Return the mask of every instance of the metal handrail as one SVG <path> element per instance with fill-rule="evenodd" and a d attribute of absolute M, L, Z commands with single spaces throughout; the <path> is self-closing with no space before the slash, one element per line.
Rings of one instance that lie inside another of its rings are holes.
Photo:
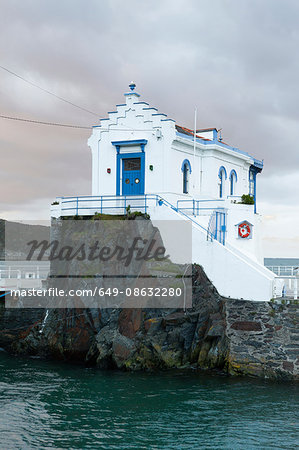
<path fill-rule="evenodd" d="M 180 199 L 182 200 L 177 200 L 177 208 L 182 210 L 191 209 L 193 210 L 193 215 L 196 215 L 195 212 L 203 209 L 205 208 L 199 206 L 201 205 L 199 204 L 208 202 L 209 203 L 216 203 L 223 202 L 226 200 L 224 199 L 204 199 L 200 200 L 192 199 Z M 189 207 L 181 207 L 180 204 L 185 204 L 188 203 L 192 205 Z M 207 208 L 210 209 L 215 209 L 213 208 Z"/>
<path fill-rule="evenodd" d="M 69 211 L 73 210 L 77 211 L 75 215 L 80 215 L 79 210 L 89 210 L 92 208 L 89 206 L 82 206 L 78 203 L 89 202 L 99 202 L 99 213 L 102 214 L 104 210 L 111 209 L 111 206 L 103 206 L 103 202 L 113 201 L 117 200 L 124 203 L 122 206 L 113 205 L 113 209 L 123 210 L 124 214 L 126 214 L 126 209 L 130 204 L 130 202 L 138 200 L 140 201 L 144 201 L 144 204 L 138 205 L 138 207 L 144 208 L 144 212 L 147 213 L 147 205 L 146 201 L 148 196 L 146 195 L 134 196 L 97 196 L 63 197 L 61 203 L 62 205 L 68 203 L 75 203 L 75 207 L 62 207 L 60 211 Z M 91 206 L 93 209 L 98 207 Z"/>
<path fill-rule="evenodd" d="M 209 235 L 210 233 L 211 241 L 212 241 L 214 236 L 204 227 L 197 222 L 181 210 L 174 206 L 169 202 L 161 197 L 160 198 L 159 202 L 163 202 L 158 204 L 165 204 L 178 213 L 182 215 L 192 222 L 194 224 L 205 232 Z"/>
<path fill-rule="evenodd" d="M 213 240 L 215 237 L 211 232 L 181 210 L 180 208 L 176 207 L 167 200 L 156 194 L 145 194 L 138 196 L 92 196 L 70 197 L 61 197 L 61 204 L 71 203 L 75 203 L 75 206 L 71 207 L 62 207 L 60 211 L 76 211 L 75 215 L 79 215 L 80 210 L 84 210 L 97 209 L 93 206 L 81 206 L 80 203 L 91 202 L 99 202 L 99 211 L 102 215 L 103 211 L 113 208 L 121 210 L 126 214 L 126 209 L 128 205 L 130 205 L 135 208 L 144 208 L 144 212 L 146 213 L 148 209 L 148 200 L 155 200 L 157 205 L 166 205 L 182 216 L 189 220 L 196 226 L 202 230 Z M 103 206 L 104 202 L 117 201 L 125 203 L 120 206 L 115 205 L 111 206 Z M 144 204 L 132 206 L 132 202 L 136 203 L 136 201 L 141 201 L 144 200 Z M 224 246 L 224 242 L 222 242 Z M 213 208 L 206 208 L 209 209 Z"/>

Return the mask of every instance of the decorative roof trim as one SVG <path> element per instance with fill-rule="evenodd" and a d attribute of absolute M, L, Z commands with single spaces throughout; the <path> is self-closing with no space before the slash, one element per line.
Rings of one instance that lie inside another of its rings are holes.
<path fill-rule="evenodd" d="M 113 141 L 110 143 L 114 146 L 132 146 L 142 144 L 142 145 L 146 145 L 148 141 L 149 140 L 144 139 L 140 139 L 138 140 L 129 140 L 117 141 Z"/>
<path fill-rule="evenodd" d="M 140 97 L 140 94 L 139 94 L 135 92 L 131 92 L 123 94 L 126 96 L 131 96 L 136 95 L 134 96 Z"/>

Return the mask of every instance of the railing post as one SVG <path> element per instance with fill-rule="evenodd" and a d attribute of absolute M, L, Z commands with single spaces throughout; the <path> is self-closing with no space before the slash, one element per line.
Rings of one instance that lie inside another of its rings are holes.
<path fill-rule="evenodd" d="M 145 215 L 147 212 L 147 198 L 145 193 L 144 197 L 145 203 L 144 209 L 145 207 Z"/>
<path fill-rule="evenodd" d="M 102 215 L 103 213 L 103 196 L 100 196 L 101 204 L 100 209 Z"/>
<path fill-rule="evenodd" d="M 124 196 L 124 215 L 126 215 L 126 196 Z"/>
<path fill-rule="evenodd" d="M 77 196 L 76 198 L 76 214 L 78 217 L 78 208 L 79 210 L 78 206 L 79 200 Z"/>
<path fill-rule="evenodd" d="M 296 277 L 294 280 L 294 299 L 297 300 L 298 296 L 298 280 Z"/>

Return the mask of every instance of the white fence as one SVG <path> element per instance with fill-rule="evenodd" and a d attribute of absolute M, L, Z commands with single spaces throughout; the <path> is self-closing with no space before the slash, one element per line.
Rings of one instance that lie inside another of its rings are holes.
<path fill-rule="evenodd" d="M 297 272 L 298 270 L 299 272 L 299 267 L 297 266 L 271 266 L 267 265 L 266 267 L 277 275 L 280 276 L 296 276 Z"/>

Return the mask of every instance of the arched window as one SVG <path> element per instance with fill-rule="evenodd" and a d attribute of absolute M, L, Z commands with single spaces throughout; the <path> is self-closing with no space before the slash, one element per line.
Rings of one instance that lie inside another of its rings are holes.
<path fill-rule="evenodd" d="M 256 172 L 251 168 L 249 172 L 249 193 L 253 198 L 255 195 L 255 186 L 256 176 Z"/>
<path fill-rule="evenodd" d="M 225 181 L 227 178 L 227 174 L 226 169 L 222 166 L 221 166 L 218 173 L 219 181 L 219 197 L 222 198 L 225 196 Z"/>
<path fill-rule="evenodd" d="M 191 165 L 189 161 L 190 160 L 185 159 L 182 164 L 181 169 L 183 173 L 183 193 L 186 193 L 186 195 L 189 191 L 189 176 L 191 173 Z"/>
<path fill-rule="evenodd" d="M 230 195 L 235 195 L 235 185 L 237 181 L 237 175 L 235 169 L 231 170 L 229 180 L 230 178 Z"/>

